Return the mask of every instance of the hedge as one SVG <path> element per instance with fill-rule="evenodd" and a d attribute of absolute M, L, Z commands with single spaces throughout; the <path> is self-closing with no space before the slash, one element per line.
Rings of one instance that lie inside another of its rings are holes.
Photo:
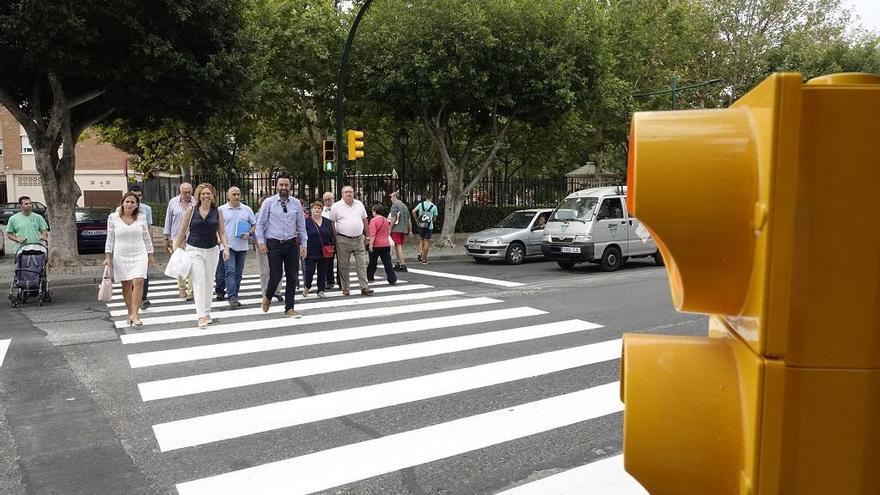
<path fill-rule="evenodd" d="M 165 223 L 165 217 L 167 205 L 166 203 L 144 202 L 152 208 L 153 224 L 154 226 L 163 227 Z"/>
<path fill-rule="evenodd" d="M 456 229 L 456 232 L 476 232 L 493 227 L 509 214 L 523 208 L 511 206 L 506 207 L 490 206 L 466 205 L 461 211 Z M 164 226 L 165 220 L 165 215 L 167 204 L 162 203 L 146 202 L 153 208 L 153 221 L 156 226 Z M 435 231 L 439 232 L 442 228 L 444 218 L 440 209 L 440 218 L 434 222 Z"/>

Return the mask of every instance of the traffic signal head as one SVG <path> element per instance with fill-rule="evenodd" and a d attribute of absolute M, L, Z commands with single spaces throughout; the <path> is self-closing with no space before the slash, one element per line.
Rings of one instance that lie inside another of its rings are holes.
<path fill-rule="evenodd" d="M 364 157 L 364 140 L 363 142 L 364 134 L 362 131 L 354 130 L 348 130 L 347 134 L 348 148 L 348 160 L 353 161 Z"/>
<path fill-rule="evenodd" d="M 680 310 L 710 315 L 708 337 L 673 337 L 641 334 L 625 336 L 622 375 L 625 467 L 653 494 L 868 493 L 880 491 L 880 471 L 858 467 L 880 464 L 880 432 L 870 421 L 880 413 L 880 320 L 875 309 L 880 298 L 880 220 L 876 212 L 876 192 L 880 187 L 880 77 L 863 74 L 839 74 L 802 82 L 799 74 L 775 74 L 726 109 L 635 113 L 632 123 L 628 175 L 628 208 L 652 233 L 666 262 L 674 306 Z M 855 253 L 872 253 L 855 267 Z M 852 230 L 841 227 L 845 218 L 854 221 Z"/>
<path fill-rule="evenodd" d="M 323 160 L 326 164 L 327 161 L 334 162 L 335 160 L 335 141 L 325 140 L 323 142 Z"/>
<path fill-rule="evenodd" d="M 323 140 L 323 170 L 326 172 L 331 172 L 335 169 L 333 165 L 335 161 L 335 141 Z"/>

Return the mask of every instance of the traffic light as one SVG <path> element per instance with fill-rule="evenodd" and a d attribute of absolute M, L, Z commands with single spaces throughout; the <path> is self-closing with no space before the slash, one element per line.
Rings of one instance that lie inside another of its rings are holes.
<path fill-rule="evenodd" d="M 364 157 L 364 140 L 363 142 L 364 134 L 362 131 L 354 130 L 348 130 L 347 133 L 348 153 L 347 157 L 350 162 Z"/>
<path fill-rule="evenodd" d="M 335 141 L 325 140 L 323 142 L 323 167 L 324 171 L 329 172 L 334 171 L 335 155 Z"/>
<path fill-rule="evenodd" d="M 666 263 L 674 307 L 682 311 L 710 314 L 707 337 L 625 334 L 620 378 L 624 404 L 624 461 L 626 469 L 652 494 L 880 494 L 880 348 L 880 222 L 876 199 L 880 184 L 880 76 L 840 73 L 802 83 L 800 74 L 774 74 L 727 109 L 636 113 L 632 121 L 628 175 L 628 208 L 653 233 Z"/>

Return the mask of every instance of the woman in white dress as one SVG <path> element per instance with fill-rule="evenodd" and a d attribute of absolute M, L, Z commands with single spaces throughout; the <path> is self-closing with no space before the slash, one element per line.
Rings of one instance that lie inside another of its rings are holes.
<path fill-rule="evenodd" d="M 152 242 L 144 214 L 139 211 L 139 199 L 134 193 L 128 192 L 123 196 L 118 209 L 108 217 L 104 266 L 112 266 L 114 282 L 122 282 L 122 291 L 128 312 L 128 325 L 140 326 L 143 324 L 138 315 L 143 287 L 143 282 L 147 277 L 148 261 L 150 266 L 156 266 Z"/>

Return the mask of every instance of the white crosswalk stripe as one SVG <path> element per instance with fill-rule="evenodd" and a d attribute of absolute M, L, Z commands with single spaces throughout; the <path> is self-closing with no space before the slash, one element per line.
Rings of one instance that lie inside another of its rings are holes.
<path fill-rule="evenodd" d="M 600 327 L 591 323 L 566 321 L 424 342 L 323 357 L 253 367 L 142 383 L 138 385 L 144 401 L 226 389 L 363 367 L 474 349 L 576 332 Z"/>
<path fill-rule="evenodd" d="M 248 493 L 273 494 L 307 494 L 482 448 L 621 411 L 622 405 L 619 400 L 619 381 L 605 385 L 440 424 L 235 471 L 224 474 L 178 484 L 177 489 L 180 495 L 214 495 Z"/>
<path fill-rule="evenodd" d="M 476 312 L 442 317 L 434 317 L 416 320 L 408 320 L 405 325 L 396 325 L 380 324 L 317 332 L 232 342 L 219 344 L 205 345 L 131 354 L 128 357 L 131 367 L 136 368 L 222 357 L 268 351 L 347 341 L 430 330 L 527 317 L 545 314 L 544 311 L 526 307 Z"/>
<path fill-rule="evenodd" d="M 416 306 L 396 306 L 354 311 L 306 315 L 299 319 L 281 318 L 257 321 L 248 321 L 240 323 L 222 324 L 202 329 L 187 328 L 128 334 L 121 336 L 122 344 L 129 344 L 167 340 L 200 337 L 233 333 L 257 331 L 266 329 L 308 325 L 335 321 L 356 320 L 362 318 L 383 317 L 414 313 L 420 311 L 424 311 L 459 308 L 488 304 L 501 303 L 501 299 L 483 298 L 462 299 L 427 303 Z"/>
<path fill-rule="evenodd" d="M 361 298 L 357 297 L 338 300 L 305 303 L 301 302 L 294 308 L 299 312 L 322 308 L 380 304 L 421 299 L 426 296 L 422 293 L 408 293 L 392 295 Z M 189 313 L 163 316 L 145 317 L 141 318 L 144 326 L 194 321 L 194 312 Z M 219 313 L 215 313 L 213 317 L 233 318 L 265 314 L 260 307 L 252 308 L 229 310 Z M 463 293 L 456 290 L 438 290 L 426 293 L 431 299 L 459 295 Z M 284 305 L 277 304 L 269 308 L 268 314 L 282 314 L 285 310 Z M 128 326 L 127 320 L 122 319 L 115 321 L 116 328 L 123 328 Z"/>
<path fill-rule="evenodd" d="M 154 295 L 151 291 L 149 299 L 153 305 L 150 309 L 157 307 L 164 304 L 174 303 L 179 304 L 186 301 L 181 300 L 177 291 L 173 291 L 171 294 L 167 294 L 158 298 L 153 298 Z M 255 285 L 242 286 L 238 296 L 244 298 L 258 296 L 262 296 L 259 284 Z M 125 307 L 125 303 L 120 298 L 113 302 L 107 303 L 107 308 L 120 308 Z M 388 285 L 387 280 L 377 280 L 374 282 L 370 282 L 370 287 L 373 288 L 380 286 Z M 326 292 L 328 296 L 332 293 L 337 293 L 341 290 L 337 286 L 332 289 L 328 289 Z M 285 285 L 283 281 L 276 291 L 283 296 Z M 408 283 L 403 280 L 398 280 L 396 284 L 397 286 Z M 301 294 L 296 296 L 298 301 L 302 296 Z M 223 304 L 227 304 L 226 302 L 218 301 Z M 187 304 L 194 305 L 191 301 Z"/>
<path fill-rule="evenodd" d="M 156 315 L 162 313 L 181 311 L 194 311 L 194 304 L 191 302 L 183 302 L 178 298 L 173 301 L 179 304 L 167 305 L 153 305 L 149 308 L 145 310 L 140 310 L 139 315 L 142 317 Z M 422 284 L 400 285 L 396 285 L 385 287 L 375 287 L 374 290 L 376 294 L 428 289 L 433 288 L 433 286 Z M 239 301 L 242 305 L 259 304 L 262 300 L 262 296 L 253 298 L 240 298 Z M 312 291 L 309 298 L 303 298 L 300 293 L 295 297 L 295 301 L 321 301 Z M 212 308 L 223 308 L 228 307 L 228 301 L 212 301 Z M 324 292 L 327 298 L 334 298 L 343 296 L 340 290 Z M 109 312 L 111 316 L 125 316 L 129 313 L 124 309 L 119 310 L 112 310 Z M 227 315 L 225 311 L 219 314 Z"/>
<path fill-rule="evenodd" d="M 531 377 L 618 358 L 621 350 L 621 340 L 615 340 L 503 361 L 376 385 L 248 408 L 157 425 L 153 427 L 160 448 L 164 451 L 182 448 L 326 419 L 464 391 Z M 588 329 L 590 325 L 579 322 L 568 322 L 574 327 Z"/>
<path fill-rule="evenodd" d="M 421 401 L 455 402 L 470 392 L 518 387 L 524 382 L 537 391 L 560 374 L 583 373 L 620 359 L 621 340 L 598 324 L 576 319 L 562 319 L 537 307 L 505 303 L 504 298 L 480 296 L 480 284 L 494 285 L 498 291 L 523 285 L 502 280 L 411 269 L 420 281 L 438 277 L 478 283 L 461 290 L 434 287 L 410 277 L 393 286 L 377 281 L 375 296 L 361 296 L 354 285 L 351 297 L 342 297 L 339 290 L 327 291 L 328 299 L 297 297 L 296 310 L 305 313 L 301 319 L 282 318 L 283 305 L 274 302 L 268 315 L 254 306 L 216 312 L 216 323 L 204 329 L 196 328 L 192 304 L 179 300 L 174 279 L 151 282 L 152 307 L 141 312 L 144 327 L 128 329 L 120 338 L 133 372 L 144 407 L 165 412 L 151 426 L 161 456 L 186 449 L 230 449 L 259 435 L 284 435 L 287 428 L 319 428 L 329 420 L 376 411 L 417 410 Z M 245 469 L 217 471 L 217 464 L 196 469 L 176 485 L 179 494 L 311 494 L 424 464 L 464 455 L 478 449 L 503 449 L 506 444 L 620 413 L 619 382 L 610 377 L 594 381 L 604 384 L 580 390 L 574 388 L 529 399 L 527 395 L 503 405 L 438 421 L 427 418 L 409 429 L 364 441 L 355 441 L 290 457 L 277 454 Z M 588 493 L 644 495 L 643 489 L 623 470 L 621 456 L 613 456 L 511 488 L 504 495 L 563 495 Z M 259 399 L 252 391 L 277 389 L 291 380 L 357 376 L 357 372 L 372 378 L 312 395 Z M 239 302 L 256 306 L 262 300 L 255 274 L 244 278 Z M 107 305 L 115 320 L 128 314 L 119 301 Z M 230 406 L 238 394 L 249 398 L 243 405 Z M 189 403 L 201 405 L 198 412 L 187 413 Z M 222 308 L 229 303 L 217 300 L 211 306 Z M 459 356 L 465 356 L 463 365 L 454 366 Z M 421 362 L 434 363 L 419 372 Z M 410 370 L 394 378 L 397 369 Z M 164 404 L 176 400 L 171 410 Z M 126 322 L 114 321 L 120 329 Z"/>
<path fill-rule="evenodd" d="M 648 495 L 647 491 L 634 479 L 624 471 L 622 456 L 618 455 L 597 461 L 508 490 L 499 493 L 498 495 L 573 495 L 596 494 L 631 495 Z"/>
<path fill-rule="evenodd" d="M 173 290 L 153 290 L 152 284 L 147 295 L 151 298 L 154 297 L 160 297 L 178 295 L 178 289 L 174 288 Z M 249 280 L 245 281 L 243 280 L 240 290 L 253 289 L 259 289 L 260 287 L 259 280 Z M 115 289 L 111 300 L 116 301 L 121 301 L 123 297 L 120 289 Z M 349 276 L 349 281 L 357 281 L 357 275 L 355 274 Z M 302 276 L 299 279 L 299 284 L 302 284 Z M 376 280 L 383 278 L 379 276 L 376 276 Z M 165 289 L 165 287 L 160 288 Z"/>

